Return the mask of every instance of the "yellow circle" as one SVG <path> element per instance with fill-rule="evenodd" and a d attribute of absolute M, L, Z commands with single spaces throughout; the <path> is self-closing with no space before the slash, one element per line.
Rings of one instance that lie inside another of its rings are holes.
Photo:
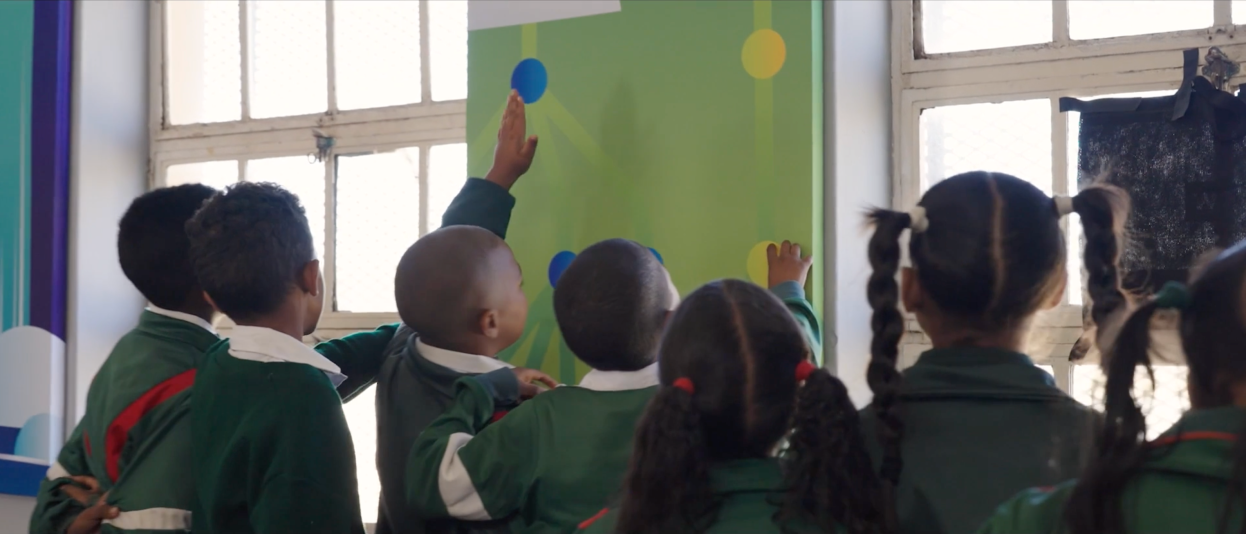
<path fill-rule="evenodd" d="M 742 63 L 747 73 L 757 79 L 768 79 L 777 74 L 784 64 L 786 53 L 785 44 L 782 37 L 775 31 L 767 28 L 755 31 L 745 41 L 742 52 Z"/>
<path fill-rule="evenodd" d="M 762 241 L 753 246 L 748 255 L 746 265 L 747 273 L 750 280 L 754 283 L 763 287 L 767 287 L 768 283 L 768 268 L 767 249 L 769 245 L 777 245 L 777 243 L 770 241 Z"/>

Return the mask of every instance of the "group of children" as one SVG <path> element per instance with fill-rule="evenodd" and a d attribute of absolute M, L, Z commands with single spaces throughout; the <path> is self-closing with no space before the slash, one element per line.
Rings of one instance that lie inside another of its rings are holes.
<path fill-rule="evenodd" d="M 1175 284 L 1135 304 L 1121 288 L 1116 268 L 1129 201 L 1123 191 L 1102 185 L 1056 199 L 1013 176 L 975 171 L 933 185 L 912 211 L 874 210 L 868 290 L 874 336 L 867 379 L 875 400 L 858 413 L 841 381 L 815 365 L 823 332 L 802 290 L 811 262 L 789 241 L 768 250 L 768 289 L 734 279 L 710 282 L 681 299 L 667 271 L 647 248 L 618 238 L 588 246 L 566 269 L 554 290 L 554 311 L 566 346 L 592 370 L 576 386 L 561 386 L 539 371 L 512 367 L 495 356 L 519 339 L 528 315 L 521 271 L 504 239 L 515 200 L 508 191 L 533 162 L 537 138 L 527 136 L 523 102 L 513 93 L 504 112 L 493 166 L 484 179 L 470 179 L 448 209 L 441 228 L 413 244 L 396 265 L 395 298 L 402 322 L 309 347 L 302 343 L 322 315 L 324 285 L 307 220 L 296 196 L 272 184 L 240 183 L 219 192 L 198 184 L 157 190 L 136 199 L 121 221 L 118 242 L 121 267 L 150 303 L 136 327 L 119 342 L 91 385 L 86 413 L 43 482 L 30 532 L 362 533 L 353 447 L 340 404 L 375 383 L 381 533 L 891 533 L 1212 532 L 1246 528 L 1246 428 L 1246 359 L 1234 356 L 1246 343 L 1246 246 L 1228 250 L 1207 265 L 1190 289 Z M 1067 279 L 1061 217 L 1078 214 L 1086 231 L 1085 264 L 1094 318 L 1101 328 L 1107 378 L 1104 415 L 1073 401 L 1021 351 L 1037 312 L 1060 303 Z M 1136 366 L 1149 366 L 1149 325 L 1157 309 L 1179 309 L 1194 409 L 1160 439 L 1150 441 L 1132 388 Z M 935 347 L 902 373 L 895 366 L 905 322 L 899 304 L 914 314 Z M 222 340 L 210 324 L 217 311 L 236 324 Z M 907 231 L 911 266 L 900 270 L 901 240 Z"/>

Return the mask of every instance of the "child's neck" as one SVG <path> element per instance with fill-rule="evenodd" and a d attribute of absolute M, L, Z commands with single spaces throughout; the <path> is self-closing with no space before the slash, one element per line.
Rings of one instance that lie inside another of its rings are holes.
<path fill-rule="evenodd" d="M 973 347 L 999 349 L 1015 352 L 1022 352 L 1024 348 L 1028 329 L 1007 329 L 999 332 L 986 333 L 962 330 L 958 330 L 939 332 L 927 332 L 933 348 L 937 349 L 961 347 Z"/>

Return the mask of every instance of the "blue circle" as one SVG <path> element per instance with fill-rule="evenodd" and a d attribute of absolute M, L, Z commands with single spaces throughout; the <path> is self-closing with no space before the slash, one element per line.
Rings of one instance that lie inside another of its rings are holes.
<path fill-rule="evenodd" d="M 651 247 L 649 249 L 659 262 L 660 263 L 664 265 L 664 260 L 661 254 L 655 249 Z"/>
<path fill-rule="evenodd" d="M 539 100 L 546 90 L 548 78 L 546 69 L 542 62 L 534 58 L 526 58 L 519 62 L 513 70 L 511 80 L 511 88 L 517 91 L 525 104 L 532 104 Z"/>
<path fill-rule="evenodd" d="M 568 251 L 561 251 L 554 255 L 550 262 L 548 270 L 548 276 L 551 287 L 556 287 L 557 281 L 570 264 L 576 257 L 575 253 Z"/>

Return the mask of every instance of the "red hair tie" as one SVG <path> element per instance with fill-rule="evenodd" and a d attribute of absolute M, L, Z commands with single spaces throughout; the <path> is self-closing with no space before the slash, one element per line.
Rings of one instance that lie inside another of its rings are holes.
<path fill-rule="evenodd" d="M 795 375 L 797 382 L 804 382 L 811 374 L 817 370 L 817 367 L 805 359 L 797 365 L 795 371 Z"/>
<path fill-rule="evenodd" d="M 689 394 L 693 394 L 695 390 L 694 384 L 690 379 L 685 377 L 682 377 L 675 380 L 672 384 L 673 387 L 686 391 Z"/>

